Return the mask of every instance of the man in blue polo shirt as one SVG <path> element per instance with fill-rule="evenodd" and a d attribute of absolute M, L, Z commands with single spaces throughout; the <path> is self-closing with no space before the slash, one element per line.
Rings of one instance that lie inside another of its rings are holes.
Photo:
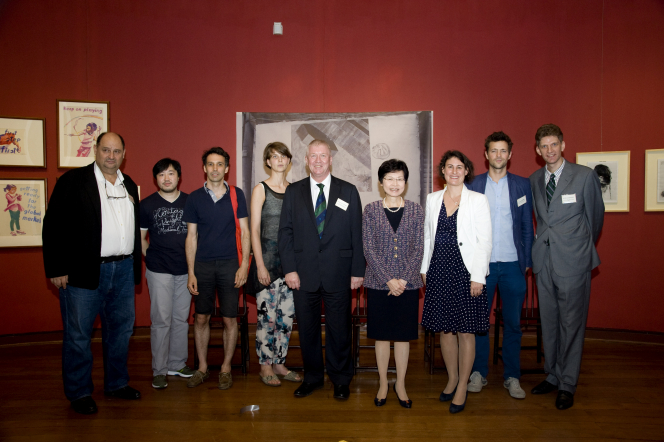
<path fill-rule="evenodd" d="M 533 239 L 532 200 L 531 187 L 528 179 L 507 172 L 507 163 L 511 157 L 513 144 L 509 136 L 502 132 L 493 132 L 485 141 L 485 155 L 489 163 L 489 171 L 476 177 L 467 188 L 486 195 L 490 206 L 493 244 L 488 275 L 486 281 L 489 316 L 496 287 L 500 290 L 504 324 L 503 346 L 504 386 L 513 398 L 521 399 L 525 398 L 525 392 L 520 386 L 521 312 L 526 290 L 525 274 L 532 265 L 531 250 Z M 468 388 L 469 392 L 479 392 L 487 383 L 489 351 L 489 335 L 476 336 L 476 347 L 475 358 Z"/>
<path fill-rule="evenodd" d="M 237 215 L 241 230 L 242 263 L 238 262 L 236 238 L 236 227 L 229 187 L 224 178 L 229 169 L 230 155 L 220 147 L 214 147 L 202 154 L 203 169 L 208 177 L 203 187 L 191 193 L 187 199 L 183 219 L 187 224 L 188 231 L 185 245 L 188 270 L 188 289 L 195 298 L 195 309 L 194 336 L 196 348 L 199 358 L 199 368 L 187 382 L 187 387 L 196 387 L 209 378 L 207 359 L 207 351 L 210 335 L 209 320 L 215 306 L 215 292 L 218 297 L 224 324 L 223 338 L 224 348 L 224 359 L 219 377 L 218 388 L 223 390 L 232 387 L 231 360 L 236 347 L 238 332 L 237 317 L 239 288 L 246 282 L 249 264 L 250 248 L 250 234 L 245 197 L 241 189 L 236 188 L 237 202 Z"/>

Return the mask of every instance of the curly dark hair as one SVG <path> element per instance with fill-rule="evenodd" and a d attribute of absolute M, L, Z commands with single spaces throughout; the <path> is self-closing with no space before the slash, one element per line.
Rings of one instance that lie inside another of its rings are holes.
<path fill-rule="evenodd" d="M 447 150 L 442 157 L 438 167 L 438 171 L 440 176 L 444 179 L 444 175 L 443 170 L 448 160 L 453 157 L 459 159 L 463 163 L 465 168 L 468 172 L 464 179 L 464 183 L 469 183 L 473 181 L 474 177 L 474 167 L 472 161 L 465 155 L 461 152 L 456 150 Z"/>
<path fill-rule="evenodd" d="M 502 131 L 498 131 L 493 133 L 486 138 L 484 146 L 485 146 L 485 151 L 488 152 L 489 146 L 491 142 L 496 142 L 503 141 L 508 144 L 508 153 L 512 151 L 513 143 L 510 137 Z"/>

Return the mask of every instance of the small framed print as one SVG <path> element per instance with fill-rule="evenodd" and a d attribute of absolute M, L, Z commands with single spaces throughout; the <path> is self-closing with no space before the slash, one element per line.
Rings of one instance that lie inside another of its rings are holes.
<path fill-rule="evenodd" d="M 654 149 L 645 151 L 646 158 L 645 163 L 645 211 L 664 211 L 664 149 Z"/>
<path fill-rule="evenodd" d="M 15 167 L 31 167 L 46 168 L 45 159 L 45 120 L 42 118 L 33 118 L 11 117 L 0 116 L 0 166 Z"/>
<path fill-rule="evenodd" d="M 0 212 L 0 247 L 27 247 L 42 246 L 42 231 L 43 219 L 46 209 L 46 194 L 47 184 L 46 179 L 32 179 L 0 178 L 0 188 L 2 188 L 3 202 L 3 208 Z"/>
<path fill-rule="evenodd" d="M 57 123 L 58 141 L 58 168 L 76 168 L 85 166 L 94 161 L 94 146 L 98 137 L 101 133 L 109 131 L 110 119 L 110 102 L 57 100 L 57 113 L 58 119 Z"/>
<path fill-rule="evenodd" d="M 598 152 L 576 153 L 576 160 L 577 164 L 584 165 L 594 170 L 598 176 L 601 186 L 602 196 L 605 206 L 605 211 L 610 212 L 629 212 L 629 201 L 630 157 L 630 151 L 610 151 L 608 152 Z"/>

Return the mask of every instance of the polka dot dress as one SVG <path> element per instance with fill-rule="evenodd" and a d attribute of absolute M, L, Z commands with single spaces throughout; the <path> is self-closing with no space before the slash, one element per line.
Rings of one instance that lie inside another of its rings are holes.
<path fill-rule="evenodd" d="M 457 218 L 458 210 L 448 218 L 444 202 L 443 203 L 440 212 L 431 262 L 426 275 L 426 290 L 423 310 L 422 325 L 428 329 L 437 332 L 483 333 L 488 331 L 487 301 L 486 286 L 484 286 L 481 296 L 475 297 L 470 296 L 470 275 L 464 264 L 457 242 Z"/>

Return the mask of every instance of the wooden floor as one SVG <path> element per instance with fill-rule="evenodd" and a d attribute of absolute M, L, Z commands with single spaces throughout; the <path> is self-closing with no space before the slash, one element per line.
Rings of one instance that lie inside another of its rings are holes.
<path fill-rule="evenodd" d="M 449 404 L 440 403 L 438 397 L 447 379 L 443 371 L 431 376 L 423 359 L 423 338 L 421 334 L 419 341 L 412 343 L 406 386 L 414 407 L 409 410 L 400 407 L 391 389 L 385 406 L 377 408 L 372 404 L 378 385 L 377 373 L 360 373 L 354 377 L 349 401 L 339 402 L 332 398 L 331 384 L 307 398 L 297 400 L 292 394 L 297 385 L 286 382 L 280 388 L 270 388 L 259 382 L 256 355 L 252 353 L 250 371 L 246 376 L 235 370 L 233 387 L 226 391 L 218 391 L 215 372 L 208 382 L 194 389 L 187 389 L 185 379 L 170 377 L 168 389 L 157 391 L 151 387 L 151 360 L 149 337 L 134 337 L 130 346 L 130 385 L 142 391 L 142 400 L 133 402 L 104 398 L 101 345 L 97 338 L 93 344 L 95 359 L 93 376 L 96 387 L 94 396 L 100 410 L 97 415 L 83 416 L 71 411 L 62 391 L 60 346 L 59 342 L 0 346 L 3 375 L 0 379 L 0 441 L 161 441 L 402 441 L 477 440 L 507 441 L 546 440 L 664 440 L 664 349 L 663 345 L 587 339 L 580 381 L 573 408 L 565 411 L 555 410 L 555 393 L 543 396 L 532 396 L 529 390 L 543 379 L 543 375 L 524 375 L 520 381 L 527 394 L 525 401 L 512 399 L 502 385 L 502 364 L 491 365 L 488 386 L 479 394 L 470 393 L 465 412 L 452 416 L 448 411 Z M 522 353 L 522 368 L 537 367 L 533 351 Z M 240 414 L 240 408 L 252 404 L 260 406 L 259 412 Z M 294 349 L 288 358 L 299 365 L 299 351 Z M 372 362 L 371 349 L 362 354 L 363 363 Z"/>

